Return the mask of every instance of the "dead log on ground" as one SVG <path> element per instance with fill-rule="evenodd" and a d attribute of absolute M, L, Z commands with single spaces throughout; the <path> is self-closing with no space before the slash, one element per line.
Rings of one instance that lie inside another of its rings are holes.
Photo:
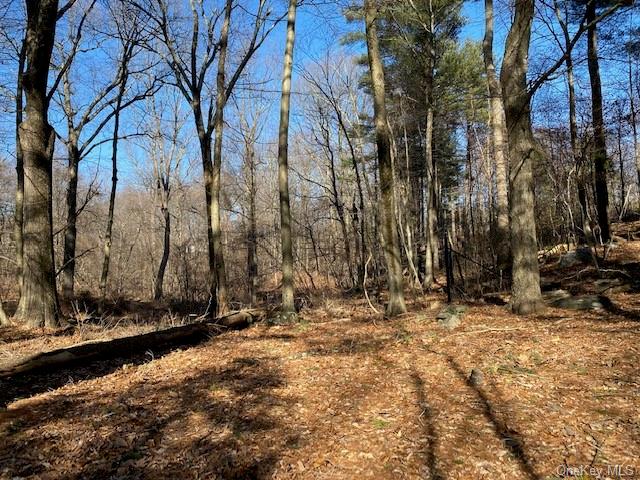
<path fill-rule="evenodd" d="M 228 330 L 238 330 L 247 327 L 253 323 L 262 319 L 264 315 L 261 310 L 248 310 L 229 314 L 214 320 L 210 320 L 137 335 L 113 339 L 86 342 L 46 352 L 42 352 L 20 360 L 10 365 L 0 368 L 0 378 L 12 377 L 19 374 L 33 373 L 37 371 L 53 371 L 59 368 L 80 364 L 85 364 L 90 361 L 101 360 L 139 355 L 150 349 L 160 349 L 180 345 L 193 345 Z"/>

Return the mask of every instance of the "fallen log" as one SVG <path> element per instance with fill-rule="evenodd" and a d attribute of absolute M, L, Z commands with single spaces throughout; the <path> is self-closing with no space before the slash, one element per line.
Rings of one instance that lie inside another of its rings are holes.
<path fill-rule="evenodd" d="M 249 310 L 245 311 L 234 312 L 219 318 L 137 335 L 112 339 L 85 342 L 47 352 L 43 352 L 21 359 L 10 365 L 0 368 L 0 378 L 4 378 L 43 371 L 52 371 L 62 367 L 67 367 L 92 361 L 139 355 L 150 349 L 160 349 L 178 345 L 193 345 L 228 330 L 237 330 L 247 327 L 253 323 L 262 319 L 264 313 L 259 310 Z"/>

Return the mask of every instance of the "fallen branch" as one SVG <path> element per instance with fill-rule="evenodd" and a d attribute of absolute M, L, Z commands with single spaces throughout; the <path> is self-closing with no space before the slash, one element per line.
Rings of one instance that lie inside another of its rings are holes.
<path fill-rule="evenodd" d="M 486 329 L 474 330 L 467 331 L 455 333 L 449 336 L 465 335 L 468 334 L 475 334 L 493 332 L 507 332 L 512 331 L 525 330 L 525 327 L 513 327 L 511 328 L 490 328 Z"/>
<path fill-rule="evenodd" d="M 371 253 L 370 253 L 364 267 L 363 289 L 365 297 L 370 307 L 376 314 L 380 313 L 373 305 L 369 297 L 366 285 L 368 274 L 367 269 L 368 265 L 372 258 L 372 257 Z"/>
<path fill-rule="evenodd" d="M 47 352 L 42 352 L 20 360 L 13 364 L 0 369 L 0 378 L 12 377 L 18 374 L 32 373 L 36 371 L 51 371 L 63 367 L 86 363 L 90 361 L 132 356 L 141 354 L 150 349 L 157 349 L 169 347 L 175 345 L 193 345 L 198 343 L 227 330 L 236 330 L 244 328 L 261 319 L 265 314 L 260 310 L 247 310 L 229 314 L 217 319 L 175 327 L 164 330 L 131 336 L 107 340 L 86 342 Z"/>

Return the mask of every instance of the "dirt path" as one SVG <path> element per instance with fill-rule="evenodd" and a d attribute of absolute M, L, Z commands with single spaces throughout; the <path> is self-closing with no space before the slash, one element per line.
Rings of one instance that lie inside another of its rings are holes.
<path fill-rule="evenodd" d="M 461 327 L 453 332 L 440 329 L 434 319 L 436 311 L 415 304 L 415 312 L 393 322 L 375 321 L 362 304 L 337 303 L 306 313 L 306 322 L 293 328 L 256 326 L 245 331 L 225 334 L 197 347 L 176 351 L 140 364 L 119 365 L 100 374 L 11 404 L 0 416 L 0 478 L 76 479 L 271 478 L 546 479 L 563 472 L 563 465 L 601 468 L 620 464 L 634 468 L 632 478 L 640 477 L 640 375 L 637 345 L 640 324 L 597 313 L 578 316 L 552 309 L 542 317 L 523 321 L 496 307 L 471 307 Z M 467 379 L 472 368 L 483 371 L 483 383 L 473 386 Z"/>

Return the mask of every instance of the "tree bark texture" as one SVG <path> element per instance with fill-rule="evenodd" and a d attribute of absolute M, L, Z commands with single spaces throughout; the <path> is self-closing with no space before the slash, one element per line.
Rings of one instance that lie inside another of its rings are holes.
<path fill-rule="evenodd" d="M 497 208 L 496 237 L 497 264 L 500 269 L 508 268 L 510 257 L 508 184 L 508 160 L 507 155 L 508 149 L 504 110 L 500 82 L 497 76 L 494 62 L 493 49 L 493 0 L 485 0 L 485 35 L 483 41 L 483 52 L 489 95 L 489 112 L 496 178 L 496 204 Z"/>
<path fill-rule="evenodd" d="M 290 107 L 291 82 L 295 36 L 295 28 L 297 0 L 290 0 L 288 15 L 287 30 L 282 83 L 282 93 L 280 111 L 280 120 L 278 150 L 278 177 L 280 212 L 282 261 L 282 299 L 281 310 L 284 315 L 295 314 L 294 295 L 294 279 L 292 233 L 292 218 L 290 207 L 288 172 L 288 142 Z"/>
<path fill-rule="evenodd" d="M 368 58 L 371 75 L 374 103 L 374 110 L 380 189 L 380 208 L 382 219 L 382 233 L 384 241 L 383 245 L 387 267 L 387 273 L 389 293 L 389 300 L 386 310 L 386 315 L 391 317 L 407 312 L 404 299 L 402 270 L 397 228 L 395 216 L 394 180 L 391 153 L 390 133 L 388 129 L 387 115 L 385 101 L 385 83 L 383 66 L 380 54 L 377 32 L 377 10 L 372 0 L 365 0 L 365 20 Z"/>
<path fill-rule="evenodd" d="M 16 317 L 19 322 L 31 327 L 58 326 L 60 313 L 55 283 L 55 274 L 52 223 L 52 161 L 55 136 L 48 120 L 49 99 L 47 93 L 47 81 L 55 34 L 58 0 L 27 1 L 26 66 L 23 77 L 23 85 L 26 101 L 25 118 L 19 128 L 19 138 L 24 160 L 24 215 L 23 219 L 24 261 L 24 272 L 23 289 Z"/>
<path fill-rule="evenodd" d="M 607 243 L 610 239 L 610 228 L 608 214 L 609 194 L 608 196 L 607 174 L 608 160 L 606 146 L 606 135 L 604 122 L 602 88 L 600 74 L 597 42 L 596 1 L 588 1 L 585 19 L 588 24 L 588 43 L 587 60 L 591 89 L 593 132 L 594 137 L 593 160 L 595 176 L 596 207 L 602 242 Z"/>
<path fill-rule="evenodd" d="M 511 191 L 511 230 L 512 268 L 512 294 L 511 307 L 514 312 L 520 314 L 536 313 L 542 306 L 542 299 L 539 281 L 539 269 L 538 265 L 533 175 L 533 165 L 540 151 L 533 134 L 531 123 L 530 98 L 527 88 L 526 78 L 528 66 L 528 54 L 534 11 L 534 0 L 517 0 L 514 20 L 506 41 L 504 58 L 501 73 L 501 80 L 509 148 Z"/>

